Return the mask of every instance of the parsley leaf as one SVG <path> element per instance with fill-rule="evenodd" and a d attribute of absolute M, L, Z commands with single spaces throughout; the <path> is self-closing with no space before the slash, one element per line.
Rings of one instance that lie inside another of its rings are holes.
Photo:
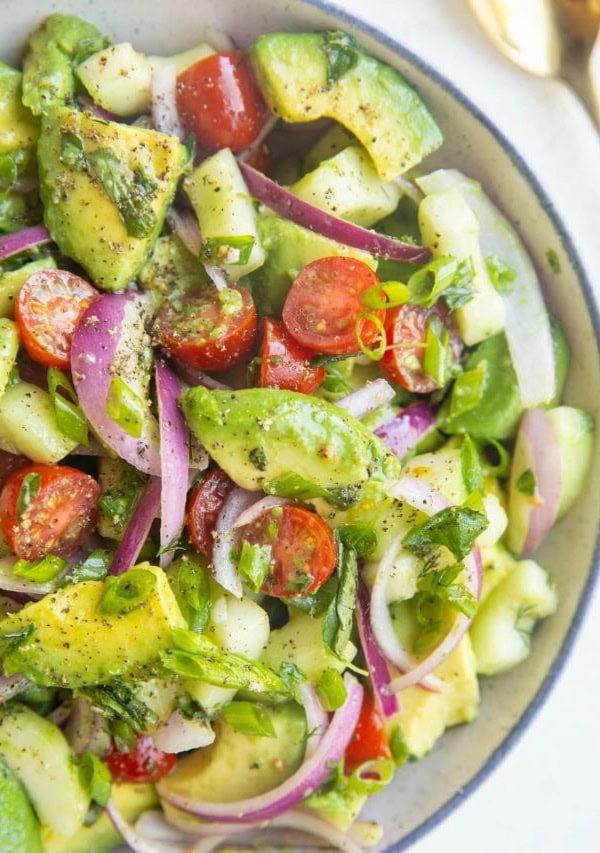
<path fill-rule="evenodd" d="M 485 257 L 485 262 L 488 274 L 493 285 L 498 292 L 511 292 L 514 288 L 516 277 L 515 270 L 510 267 L 500 258 L 494 254 L 490 254 Z"/>
<path fill-rule="evenodd" d="M 322 47 L 327 59 L 327 81 L 330 86 L 336 82 L 357 64 L 361 50 L 354 38 L 342 31 L 332 31 L 322 34 Z"/>
<path fill-rule="evenodd" d="M 323 639 L 325 643 L 337 657 L 343 659 L 352 632 L 354 613 L 357 595 L 358 575 L 358 567 L 356 551 L 344 543 L 342 535 L 336 530 L 335 534 L 338 550 L 338 563 L 336 569 L 338 580 L 338 586 L 337 591 L 326 612 L 323 622 Z"/>
<path fill-rule="evenodd" d="M 483 514 L 465 506 L 453 506 L 444 509 L 410 530 L 403 539 L 403 546 L 420 556 L 427 556 L 438 546 L 444 546 L 449 549 L 456 559 L 461 560 L 470 553 L 477 537 L 488 525 L 488 520 Z"/>

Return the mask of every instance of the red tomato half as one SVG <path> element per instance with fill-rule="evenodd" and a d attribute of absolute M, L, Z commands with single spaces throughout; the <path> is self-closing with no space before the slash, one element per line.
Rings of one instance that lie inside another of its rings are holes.
<path fill-rule="evenodd" d="M 130 752 L 124 753 L 118 752 L 114 746 L 108 754 L 103 757 L 103 761 L 109 770 L 114 781 L 125 783 L 143 783 L 156 782 L 168 774 L 175 764 L 177 759 L 177 755 L 163 752 L 155 747 L 150 736 L 144 735 L 138 735 L 135 748 Z"/>
<path fill-rule="evenodd" d="M 254 141 L 263 126 L 266 114 L 266 107 L 245 56 L 239 51 L 230 51 L 211 55 L 199 61 L 179 75 L 177 85 L 177 106 L 180 118 L 185 127 L 194 133 L 200 143 L 210 149 L 230 148 L 235 152 L 245 149 Z"/>
<path fill-rule="evenodd" d="M 414 393 L 429 394 L 438 388 L 436 381 L 426 373 L 423 367 L 424 347 L 427 331 L 427 323 L 436 314 L 449 330 L 452 354 L 455 361 L 459 360 L 462 347 L 454 322 L 445 306 L 439 302 L 428 308 L 406 304 L 388 310 L 385 322 L 386 338 L 388 348 L 379 364 L 385 375 L 393 382 Z"/>
<path fill-rule="evenodd" d="M 345 753 L 345 773 L 350 776 L 355 770 L 368 761 L 391 758 L 391 753 L 388 743 L 387 735 L 371 694 L 365 691 L 360 714 L 356 727 Z"/>
<path fill-rule="evenodd" d="M 360 261 L 344 257 L 326 257 L 314 261 L 303 267 L 292 283 L 283 310 L 283 320 L 290 334 L 300 343 L 318 352 L 337 355 L 351 355 L 359 350 L 356 329 L 356 320 L 364 309 L 360 296 L 366 289 L 379 283 L 379 279 L 367 265 Z M 362 319 L 359 325 L 360 338 L 367 347 L 380 335 L 375 325 L 367 319 Z M 379 310 L 370 312 L 383 322 L 384 312 Z"/>
<path fill-rule="evenodd" d="M 261 591 L 269 595 L 281 598 L 292 598 L 315 592 L 333 573 L 336 563 L 336 549 L 333 534 L 325 522 L 316 514 L 295 506 L 284 506 L 265 511 L 258 519 L 244 528 L 243 536 L 250 544 L 271 546 L 271 570 L 262 585 Z"/>
<path fill-rule="evenodd" d="M 212 533 L 218 516 L 228 495 L 232 489 L 234 484 L 227 474 L 219 468 L 215 467 L 209 471 L 204 480 L 192 490 L 188 503 L 186 520 L 188 532 L 192 543 L 195 549 L 209 558 L 212 556 L 213 544 L 213 538 Z"/>
<path fill-rule="evenodd" d="M 70 368 L 70 359 L 71 341 L 80 319 L 86 308 L 99 297 L 98 291 L 85 280 L 67 271 L 50 269 L 37 271 L 27 279 L 19 291 L 15 306 L 15 315 L 24 347 L 31 358 L 49 367 Z"/>
<path fill-rule="evenodd" d="M 267 317 L 263 324 L 263 334 L 261 348 L 260 386 L 300 392 L 309 394 L 319 386 L 325 377 L 324 367 L 311 368 L 310 360 L 315 353 L 299 343 L 288 333 L 284 323 Z"/>
<path fill-rule="evenodd" d="M 202 370 L 223 370 L 234 366 L 243 360 L 253 345 L 257 328 L 256 309 L 251 295 L 245 287 L 237 286 L 226 290 L 239 296 L 237 306 L 235 300 L 225 301 L 222 291 L 203 289 L 192 290 L 178 301 L 164 303 L 159 313 L 154 329 L 157 342 L 175 359 Z"/>
<path fill-rule="evenodd" d="M 0 493 L 0 520 L 4 534 L 13 552 L 20 558 L 35 560 L 51 553 L 58 556 L 67 556 L 75 552 L 96 524 L 97 516 L 97 503 L 101 493 L 100 485 L 89 475 L 77 469 L 62 465 L 33 464 L 20 469 L 8 478 Z"/>

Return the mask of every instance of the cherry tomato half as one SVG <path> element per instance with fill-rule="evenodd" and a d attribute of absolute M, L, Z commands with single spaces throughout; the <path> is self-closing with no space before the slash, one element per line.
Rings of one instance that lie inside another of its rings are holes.
<path fill-rule="evenodd" d="M 295 506 L 284 506 L 267 510 L 253 522 L 244 528 L 243 536 L 249 543 L 270 546 L 271 550 L 271 570 L 262 584 L 261 591 L 272 596 L 282 598 L 292 598 L 315 592 L 333 573 L 336 563 L 336 548 L 332 532 L 326 523 L 316 514 Z"/>
<path fill-rule="evenodd" d="M 428 308 L 406 304 L 387 310 L 385 322 L 387 349 L 379 364 L 385 375 L 393 382 L 400 385 L 412 393 L 429 394 L 439 387 L 435 380 L 424 371 L 423 364 L 428 321 L 436 314 L 449 331 L 452 356 L 455 361 L 459 360 L 462 347 L 454 322 L 445 306 L 439 302 Z"/>
<path fill-rule="evenodd" d="M 15 305 L 15 315 L 24 347 L 31 358 L 48 367 L 69 368 L 71 341 L 80 319 L 86 308 L 99 297 L 98 291 L 90 284 L 78 276 L 64 270 L 48 269 L 33 273 L 21 287 Z"/>
<path fill-rule="evenodd" d="M 260 386 L 294 391 L 309 394 L 319 386 L 325 377 L 324 367 L 312 368 L 309 361 L 315 353 L 298 343 L 288 332 L 284 324 L 277 320 L 266 318 L 263 324 L 263 334 L 261 346 L 261 364 L 259 382 Z"/>
<path fill-rule="evenodd" d="M 212 533 L 218 516 L 227 497 L 232 489 L 234 484 L 227 474 L 216 466 L 210 470 L 204 480 L 193 489 L 189 497 L 186 520 L 188 532 L 192 543 L 195 549 L 209 558 L 212 556 L 213 544 L 213 538 Z"/>
<path fill-rule="evenodd" d="M 239 51 L 230 51 L 211 55 L 200 60 L 179 75 L 177 83 L 177 107 L 180 118 L 185 127 L 194 133 L 201 144 L 214 150 L 227 147 L 236 152 L 246 149 L 255 139 L 263 126 L 267 111 L 259 89 L 253 77 L 246 57 Z"/>
<path fill-rule="evenodd" d="M 155 747 L 150 736 L 144 735 L 138 735 L 135 748 L 131 752 L 121 753 L 113 745 L 110 752 L 103 757 L 103 761 L 109 770 L 114 781 L 126 783 L 143 783 L 156 782 L 168 774 L 176 763 L 177 755 L 163 752 Z"/>
<path fill-rule="evenodd" d="M 192 290 L 179 300 L 163 304 L 154 327 L 155 336 L 158 342 L 172 358 L 202 370 L 224 370 L 237 364 L 245 358 L 254 343 L 257 327 L 257 317 L 254 302 L 248 290 L 241 285 L 223 291 L 200 289 Z"/>
<path fill-rule="evenodd" d="M 96 524 L 97 516 L 97 503 L 101 493 L 100 485 L 89 475 L 77 469 L 62 465 L 33 464 L 20 469 L 8 478 L 0 493 L 0 520 L 4 534 L 12 551 L 20 558 L 35 560 L 50 553 L 59 556 L 67 556 L 75 552 Z"/>
<path fill-rule="evenodd" d="M 379 283 L 379 279 L 367 265 L 360 261 L 344 257 L 327 257 L 313 261 L 301 269 L 292 284 L 283 309 L 283 320 L 290 334 L 300 343 L 318 352 L 339 355 L 351 355 L 359 350 L 356 329 L 356 320 L 364 310 L 360 297 L 366 289 Z M 368 347 L 379 335 L 377 327 L 366 317 L 358 322 L 361 341 Z M 370 312 L 383 322 L 384 311 L 378 310 Z"/>
<path fill-rule="evenodd" d="M 371 695 L 365 690 L 360 714 L 356 727 L 345 753 L 345 773 L 349 775 L 366 762 L 381 759 L 390 759 L 391 755 L 386 732 Z"/>

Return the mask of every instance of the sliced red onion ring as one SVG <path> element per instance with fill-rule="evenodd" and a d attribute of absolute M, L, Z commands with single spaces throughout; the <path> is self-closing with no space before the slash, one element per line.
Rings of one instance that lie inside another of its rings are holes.
<path fill-rule="evenodd" d="M 420 401 L 409 406 L 393 418 L 375 429 L 375 433 L 400 460 L 435 426 L 436 418 L 435 409 L 426 401 Z"/>
<path fill-rule="evenodd" d="M 226 498 L 216 522 L 214 530 L 214 542 L 212 560 L 214 578 L 221 586 L 237 598 L 241 598 L 243 593 L 242 583 L 235 564 L 231 556 L 231 551 L 234 545 L 234 524 L 242 512 L 256 500 L 256 493 L 235 487 Z"/>
<path fill-rule="evenodd" d="M 161 479 L 157 477 L 150 477 L 146 485 L 114 555 L 109 571 L 109 575 L 121 575 L 133 566 L 148 535 L 153 522 L 159 511 L 161 496 Z"/>
<path fill-rule="evenodd" d="M 193 213 L 187 210 L 181 211 L 171 207 L 167 214 L 167 222 L 189 252 L 197 258 L 200 253 L 202 241 L 198 223 Z"/>
<path fill-rule="evenodd" d="M 298 692 L 305 711 L 307 736 L 304 761 L 310 759 L 317 750 L 324 736 L 328 726 L 328 717 L 323 707 L 320 702 L 313 686 L 308 682 L 302 682 L 298 687 Z"/>
<path fill-rule="evenodd" d="M 451 505 L 450 501 L 426 482 L 413 476 L 406 475 L 400 478 L 389 491 L 390 496 L 394 497 L 428 515 L 433 515 L 445 509 Z"/>
<path fill-rule="evenodd" d="M 205 263 L 204 266 L 206 271 L 215 287 L 218 291 L 226 290 L 231 285 L 223 269 L 217 265 Z"/>
<path fill-rule="evenodd" d="M 378 257 L 395 260 L 403 260 L 417 264 L 429 262 L 431 255 L 430 250 L 426 247 L 405 243 L 354 224 L 323 211 L 298 197 L 246 163 L 238 162 L 250 192 L 256 199 L 280 215 L 342 244 L 367 251 Z"/>
<path fill-rule="evenodd" d="M 179 535 L 184 523 L 188 480 L 189 454 L 188 429 L 177 402 L 182 389 L 176 377 L 161 359 L 157 359 L 155 365 L 159 420 L 161 469 L 161 519 L 160 538 L 161 550 L 169 547 Z M 160 564 L 165 569 L 173 559 L 173 551 L 167 551 L 161 554 Z"/>
<path fill-rule="evenodd" d="M 215 741 L 215 734 L 209 723 L 205 723 L 184 717 L 180 711 L 176 710 L 153 732 L 151 736 L 155 746 L 164 752 L 175 754 L 208 746 Z"/>
<path fill-rule="evenodd" d="M 279 827 L 296 830 L 326 841 L 332 847 L 346 853 L 362 853 L 362 848 L 352 840 L 350 836 L 339 829 L 332 823 L 316 814 L 304 809 L 295 809 L 275 819 L 270 823 L 269 827 Z"/>
<path fill-rule="evenodd" d="M 336 401 L 335 405 L 343 409 L 355 418 L 360 419 L 364 417 L 371 412 L 391 401 L 395 397 L 395 392 L 392 386 L 384 378 L 379 378 L 356 390 L 344 397 Z"/>
<path fill-rule="evenodd" d="M 449 631 L 439 645 L 424 659 L 414 668 L 392 680 L 388 688 L 393 692 L 397 693 L 409 687 L 420 683 L 448 657 L 457 646 L 467 631 L 471 623 L 472 619 L 459 612 Z M 478 599 L 480 595 L 483 571 L 479 551 L 476 547 L 465 560 L 465 588 Z"/>
<path fill-rule="evenodd" d="M 128 359 L 133 362 L 145 345 L 144 319 L 148 304 L 142 295 L 130 293 L 106 293 L 87 308 L 73 337 L 71 352 L 72 377 L 82 409 L 98 436 L 124 460 L 142 472 L 156 475 L 160 475 L 160 461 L 158 428 L 148 406 L 145 411 L 140 438 L 132 437 L 109 416 L 107 409 L 111 380 L 119 364 Z M 127 367 L 135 368 L 134 364 Z"/>
<path fill-rule="evenodd" d="M 94 710 L 88 700 L 81 697 L 73 700 L 68 721 L 64 731 L 66 737 L 76 755 L 81 755 L 85 752 L 90 750 L 97 754 L 103 754 L 109 750 L 111 743 L 111 739 L 107 720 Z"/>
<path fill-rule="evenodd" d="M 155 129 L 161 132 L 175 136 L 181 140 L 185 139 L 185 131 L 179 119 L 176 102 L 176 93 L 177 73 L 174 63 L 155 66 L 152 74 L 150 95 L 152 122 Z"/>
<path fill-rule="evenodd" d="M 258 135 L 252 143 L 238 155 L 238 160 L 242 162 L 247 162 L 260 148 L 277 123 L 279 118 L 271 113 L 266 120 Z"/>
<path fill-rule="evenodd" d="M 288 505 L 293 502 L 289 499 L 276 497 L 277 496 L 267 496 L 257 501 L 244 510 L 236 520 L 233 525 L 234 529 L 250 524 L 262 515 L 266 511 L 273 508 Z"/>
<path fill-rule="evenodd" d="M 399 712 L 399 704 L 396 696 L 388 690 L 391 678 L 387 662 L 381 652 L 373 633 L 370 621 L 370 605 L 369 594 L 363 581 L 361 580 L 358 588 L 357 621 L 360 640 L 373 688 L 375 701 L 383 718 L 390 718 Z"/>
<path fill-rule="evenodd" d="M 106 811 L 113 825 L 131 850 L 135 853 L 165 853 L 165 840 L 164 835 L 158 838 L 141 834 L 136 828 L 132 827 L 120 812 L 113 801 L 109 800 Z M 177 839 L 172 829 L 167 847 L 169 851 L 187 851 L 191 849 L 189 839 L 179 833 Z"/>
<path fill-rule="evenodd" d="M 343 756 L 357 723 L 362 703 L 363 688 L 353 676 L 346 672 L 344 679 L 347 695 L 344 705 L 334 713 L 330 723 L 316 750 L 291 777 L 274 789 L 266 793 L 246 800 L 230 803 L 217 803 L 197 802 L 172 792 L 161 783 L 157 785 L 160 796 L 172 805 L 186 812 L 208 820 L 225 821 L 237 820 L 241 824 L 254 823 L 275 818 L 301 802 L 308 793 L 314 791 L 326 780 L 332 766 Z"/>
<path fill-rule="evenodd" d="M 231 387 L 223 383 L 209 375 L 189 365 L 179 362 L 173 362 L 174 369 L 181 379 L 193 387 L 201 385 L 211 390 L 231 390 Z"/>
<path fill-rule="evenodd" d="M 6 676 L 0 675 L 0 705 L 17 695 L 23 692 L 29 686 L 31 682 L 19 674 L 14 674 L 16 675 Z"/>
<path fill-rule="evenodd" d="M 551 529 L 556 519 L 559 510 L 562 477 L 561 460 L 554 431 L 546 410 L 539 408 L 526 411 L 520 423 L 513 459 L 527 460 L 529 470 L 533 472 L 535 483 L 535 499 L 527 504 L 528 516 L 523 531 L 524 539 L 520 553 L 529 554 L 536 550 Z M 516 488 L 511 479 L 511 491 Z M 511 542 L 511 548 L 521 543 Z"/>
<path fill-rule="evenodd" d="M 402 672 L 411 672 L 417 667 L 417 662 L 413 655 L 401 644 L 395 631 L 388 604 L 388 585 L 391 573 L 400 543 L 400 536 L 393 542 L 381 561 L 377 571 L 371 594 L 370 605 L 370 623 L 372 632 L 379 650 L 392 665 Z M 439 692 L 444 689 L 442 682 L 437 678 L 429 676 L 418 680 L 422 687 L 435 692 Z M 391 681 L 387 688 L 391 696 L 394 692 Z"/>
<path fill-rule="evenodd" d="M 10 234 L 0 237 L 0 261 L 10 257 L 48 243 L 53 241 L 49 232 L 43 225 L 35 226 Z"/>

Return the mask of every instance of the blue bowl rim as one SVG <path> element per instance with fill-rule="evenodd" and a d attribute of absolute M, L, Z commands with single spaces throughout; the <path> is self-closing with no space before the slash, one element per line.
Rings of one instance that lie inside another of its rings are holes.
<path fill-rule="evenodd" d="M 554 226 L 581 286 L 596 338 L 596 351 L 600 360 L 600 314 L 591 283 L 579 256 L 573 240 L 539 180 L 518 151 L 483 111 L 442 74 L 396 40 L 372 25 L 327 0 L 299 0 L 302 4 L 310 6 L 329 14 L 382 43 L 413 65 L 439 85 L 464 107 L 488 130 L 509 156 L 514 165 L 531 187 Z M 525 711 L 500 744 L 466 785 L 406 836 L 389 849 L 387 853 L 400 853 L 425 835 L 443 820 L 473 793 L 477 790 L 519 740 L 547 699 L 568 658 L 582 624 L 600 571 L 600 529 L 599 525 L 591 568 L 571 623 L 561 646 L 543 682 Z"/>

